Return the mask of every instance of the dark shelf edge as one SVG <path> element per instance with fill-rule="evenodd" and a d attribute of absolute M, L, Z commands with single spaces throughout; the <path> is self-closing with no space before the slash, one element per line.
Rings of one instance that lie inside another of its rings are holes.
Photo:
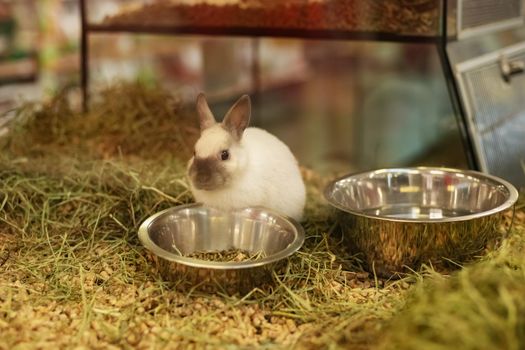
<path fill-rule="evenodd" d="M 441 36 L 429 36 L 403 35 L 381 32 L 354 31 L 338 30 L 322 30 L 270 28 L 266 27 L 257 28 L 249 27 L 208 27 L 186 26 L 144 26 L 93 24 L 86 24 L 85 30 L 89 32 L 100 33 L 124 33 L 147 34 L 164 34 L 222 36 L 268 37 L 307 39 L 350 40 L 385 41 L 390 42 L 425 43 L 438 43 Z"/>

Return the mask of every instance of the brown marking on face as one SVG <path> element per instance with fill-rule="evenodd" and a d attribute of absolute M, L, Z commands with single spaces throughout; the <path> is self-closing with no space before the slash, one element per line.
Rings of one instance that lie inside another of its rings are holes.
<path fill-rule="evenodd" d="M 205 190 L 209 191 L 218 189 L 224 186 L 228 183 L 230 176 L 221 161 L 215 157 L 198 158 L 196 156 L 193 160 L 189 170 L 190 179 L 195 187 L 200 190 Z"/>

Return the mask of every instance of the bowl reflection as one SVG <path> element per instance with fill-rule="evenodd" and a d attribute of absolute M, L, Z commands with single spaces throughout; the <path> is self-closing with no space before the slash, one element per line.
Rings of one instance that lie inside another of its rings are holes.
<path fill-rule="evenodd" d="M 164 278 L 176 282 L 178 287 L 182 289 L 195 288 L 208 291 L 221 291 L 229 293 L 246 292 L 270 279 L 271 272 L 301 247 L 304 241 L 303 228 L 291 219 L 264 208 L 249 208 L 228 212 L 218 210 L 198 204 L 190 204 L 167 209 L 148 218 L 139 228 L 139 237 L 142 243 L 153 255 Z M 236 250 L 258 255 L 257 258 L 243 261 L 211 261 L 188 257 L 193 253 L 214 252 Z"/>
<path fill-rule="evenodd" d="M 488 244 L 494 243 L 499 234 L 497 228 L 502 218 L 502 212 L 512 206 L 518 198 L 518 191 L 509 183 L 496 177 L 477 172 L 443 168 L 407 168 L 384 169 L 346 176 L 331 182 L 325 190 L 325 197 L 333 207 L 339 209 L 342 229 L 350 244 L 352 251 L 364 254 L 368 268 L 385 277 L 410 269 L 417 269 L 423 263 L 429 262 L 437 264 L 447 261 L 453 261 L 460 264 L 483 252 Z"/>

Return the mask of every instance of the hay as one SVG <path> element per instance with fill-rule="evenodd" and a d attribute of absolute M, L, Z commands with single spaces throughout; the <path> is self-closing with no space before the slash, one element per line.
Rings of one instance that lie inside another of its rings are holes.
<path fill-rule="evenodd" d="M 121 83 L 103 89 L 87 116 L 77 112 L 68 101 L 68 91 L 63 91 L 46 103 L 27 104 L 18 109 L 15 114 L 15 124 L 11 126 L 14 130 L 3 143 L 4 149 L 9 150 L 12 154 L 32 157 L 53 154 L 60 151 L 60 156 L 67 155 L 77 158 L 90 159 L 94 158 L 135 157 L 143 159 L 158 159 L 168 157 L 188 158 L 192 151 L 193 144 L 198 136 L 198 126 L 197 121 L 191 110 L 186 109 L 179 98 L 161 89 L 135 84 Z"/>
<path fill-rule="evenodd" d="M 497 252 L 491 254 L 483 261 L 463 269 L 448 278 L 440 275 L 434 275 L 432 279 L 419 286 L 407 301 L 407 308 L 391 322 L 391 326 L 381 348 L 390 349 L 523 349 L 525 345 L 525 265 L 525 213 L 518 212 L 517 223 L 511 236 Z"/>
<path fill-rule="evenodd" d="M 171 168 L 156 169 L 151 165 L 142 169 L 126 166 L 119 162 L 99 161 L 77 163 L 71 159 L 50 171 L 43 165 L 55 160 L 42 158 L 36 163 L 4 160 L 0 173 L 4 180 L 0 188 L 2 207 L 0 226 L 3 261 L 0 278 L 0 333 L 0 348 L 12 348 L 18 344 L 48 348 L 81 345 L 107 347 L 111 345 L 149 348 L 176 341 L 182 349 L 188 346 L 246 345 L 263 344 L 279 347 L 297 343 L 314 347 L 340 340 L 343 335 L 358 332 L 361 337 L 351 338 L 352 343 L 370 343 L 370 336 L 364 336 L 363 330 L 376 331 L 376 323 L 391 316 L 407 285 L 393 284 L 385 288 L 377 288 L 368 275 L 355 267 L 359 263 L 351 257 L 341 259 L 340 246 L 328 236 L 329 227 L 309 226 L 306 247 L 291 260 L 286 271 L 276 277 L 279 282 L 273 289 L 255 290 L 248 296 L 229 296 L 198 294 L 182 294 L 173 290 L 171 285 L 161 281 L 136 237 L 136 230 L 141 221 L 154 212 L 190 200 L 180 169 L 174 162 Z"/>
<path fill-rule="evenodd" d="M 194 292 L 182 293 L 161 280 L 137 239 L 137 228 L 146 217 L 162 209 L 191 201 L 184 173 L 187 150 L 186 132 L 194 133 L 194 115 L 175 103 L 168 108 L 166 100 L 179 101 L 161 91 L 133 85 L 124 85 L 108 89 L 103 100 L 95 104 L 88 115 L 77 114 L 59 97 L 46 105 L 25 107 L 19 111 L 20 122 L 4 142 L 0 168 L 0 349 L 85 347 L 96 348 L 239 348 L 258 345 L 267 348 L 372 348 L 381 340 L 386 325 L 405 303 L 407 294 L 414 281 L 425 286 L 425 279 L 416 273 L 398 281 L 386 281 L 362 271 L 360 259 L 348 253 L 335 231 L 333 213 L 321 199 L 323 180 L 310 171 L 304 171 L 308 192 L 305 227 L 306 238 L 304 247 L 290 259 L 285 270 L 275 275 L 276 283 L 272 288 L 253 289 L 248 295 L 210 295 Z M 145 135 L 140 125 L 148 125 L 152 128 Z M 522 227 L 513 234 L 518 237 L 524 233 Z"/>

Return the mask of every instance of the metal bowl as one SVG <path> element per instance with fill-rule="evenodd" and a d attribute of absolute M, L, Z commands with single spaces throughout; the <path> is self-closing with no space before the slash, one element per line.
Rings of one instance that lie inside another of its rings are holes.
<path fill-rule="evenodd" d="M 212 292 L 220 291 L 231 294 L 239 292 L 244 293 L 256 286 L 270 280 L 271 272 L 301 247 L 304 241 L 304 230 L 293 219 L 285 217 L 265 208 L 248 208 L 236 211 L 225 212 L 198 204 L 190 204 L 167 209 L 150 217 L 141 224 L 138 234 L 140 241 L 152 254 L 163 277 L 168 280 L 174 281 L 179 289 L 196 289 Z M 261 258 L 247 261 L 231 262 L 208 261 L 184 256 L 197 252 L 215 252 L 236 249 L 252 253 L 263 253 Z"/>
<path fill-rule="evenodd" d="M 374 272 L 380 276 L 387 277 L 412 269 L 417 269 L 424 263 L 440 264 L 450 262 L 461 264 L 483 253 L 487 246 L 495 243 L 500 234 L 497 228 L 502 219 L 502 212 L 512 206 L 518 198 L 518 191 L 509 183 L 496 177 L 477 172 L 443 168 L 418 167 L 418 168 L 384 169 L 345 176 L 330 183 L 325 190 L 325 197 L 331 205 L 339 209 L 341 227 L 353 253 L 363 253 L 369 271 Z"/>

